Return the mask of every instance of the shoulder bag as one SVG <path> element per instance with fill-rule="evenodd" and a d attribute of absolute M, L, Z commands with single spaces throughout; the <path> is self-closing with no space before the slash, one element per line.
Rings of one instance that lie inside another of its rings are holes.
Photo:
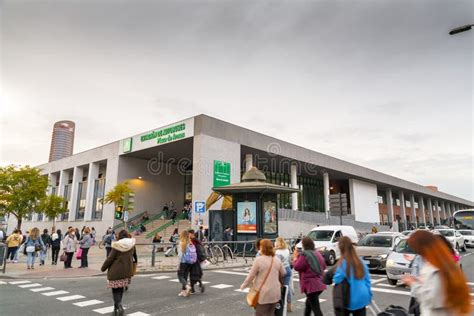
<path fill-rule="evenodd" d="M 253 287 L 249 290 L 249 292 L 246 297 L 248 305 L 254 308 L 256 308 L 257 304 L 258 304 L 259 294 L 265 283 L 272 269 L 273 264 L 274 260 L 274 257 L 272 257 L 272 261 L 269 269 L 263 281 L 258 290 Z"/>

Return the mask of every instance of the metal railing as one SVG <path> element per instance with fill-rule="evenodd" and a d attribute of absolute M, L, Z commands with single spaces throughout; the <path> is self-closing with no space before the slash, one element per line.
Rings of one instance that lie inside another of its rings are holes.
<path fill-rule="evenodd" d="M 186 214 L 182 213 L 180 213 L 174 220 L 170 220 L 164 224 L 160 226 L 154 230 L 148 233 L 146 236 L 147 239 L 151 238 L 158 233 L 173 225 L 180 220 L 186 219 Z"/>
<path fill-rule="evenodd" d="M 142 212 L 137 214 L 130 218 L 129 218 L 127 222 L 131 222 L 142 216 L 145 212 L 145 211 Z M 111 228 L 114 230 L 114 231 L 123 226 L 123 223 L 120 223 L 116 225 Z"/>
<path fill-rule="evenodd" d="M 148 220 L 140 222 L 140 223 L 129 228 L 128 229 L 129 232 L 132 232 L 140 228 L 140 225 L 146 225 L 156 220 L 158 220 L 162 218 L 165 214 L 166 213 L 162 211 L 150 217 L 149 218 Z M 133 220 L 134 219 L 129 219 L 130 224 Z"/>

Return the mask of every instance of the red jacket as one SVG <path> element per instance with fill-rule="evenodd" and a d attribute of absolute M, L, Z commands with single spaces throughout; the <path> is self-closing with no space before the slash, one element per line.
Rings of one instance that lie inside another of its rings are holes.
<path fill-rule="evenodd" d="M 318 259 L 321 269 L 321 273 L 316 273 L 312 271 L 304 255 L 300 255 L 294 264 L 294 269 L 299 272 L 300 284 L 301 292 L 307 294 L 316 292 L 323 291 L 327 288 L 323 281 L 323 274 L 326 267 L 325 261 L 321 254 L 317 251 L 315 251 L 315 254 Z"/>

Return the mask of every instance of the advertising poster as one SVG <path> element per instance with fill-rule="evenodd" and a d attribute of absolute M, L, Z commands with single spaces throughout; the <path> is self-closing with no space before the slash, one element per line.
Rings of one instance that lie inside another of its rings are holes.
<path fill-rule="evenodd" d="M 250 233 L 255 234 L 257 233 L 256 218 L 256 202 L 244 201 L 246 202 L 237 202 L 237 233 Z"/>
<path fill-rule="evenodd" d="M 267 234 L 272 234 L 277 233 L 277 229 L 276 208 L 276 203 L 271 201 L 268 201 L 263 203 L 264 211 L 264 233 Z"/>

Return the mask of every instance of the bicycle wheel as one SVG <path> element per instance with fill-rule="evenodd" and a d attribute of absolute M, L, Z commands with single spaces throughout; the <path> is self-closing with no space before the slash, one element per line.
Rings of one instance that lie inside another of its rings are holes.
<path fill-rule="evenodd" d="M 222 250 L 223 256 L 225 259 L 226 260 L 230 259 L 231 260 L 235 259 L 234 258 L 233 252 L 229 246 L 228 245 L 224 245 L 221 250 Z"/>
<path fill-rule="evenodd" d="M 104 247 L 104 242 L 102 241 L 100 241 L 97 245 L 99 249 L 103 249 Z"/>
<path fill-rule="evenodd" d="M 212 264 L 217 264 L 217 262 L 216 257 L 215 257 L 211 247 L 207 246 L 205 248 L 207 258 L 211 263 Z"/>
<path fill-rule="evenodd" d="M 224 255 L 222 251 L 221 247 L 217 246 L 219 245 L 215 245 L 212 247 L 212 251 L 217 265 L 219 262 L 224 260 Z"/>

